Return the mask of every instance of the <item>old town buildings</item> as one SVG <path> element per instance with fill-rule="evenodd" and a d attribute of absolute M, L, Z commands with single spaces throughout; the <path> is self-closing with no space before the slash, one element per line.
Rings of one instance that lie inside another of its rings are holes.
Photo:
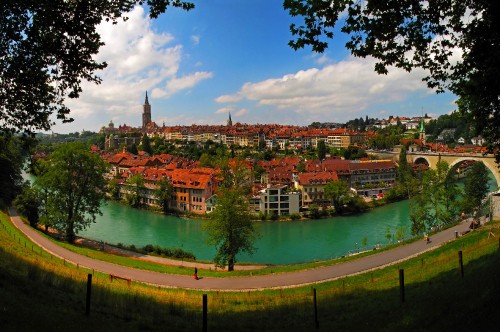
<path fill-rule="evenodd" d="M 142 127 L 132 128 L 126 125 L 114 126 L 113 122 L 100 130 L 105 136 L 105 151 L 101 155 L 112 166 L 108 178 L 114 178 L 120 187 L 120 195 L 124 197 L 131 192 L 127 180 L 139 174 L 145 183 L 141 193 L 142 203 L 149 205 L 158 205 L 155 193 L 159 181 L 166 178 L 172 189 L 167 207 L 176 211 L 200 214 L 210 213 L 215 206 L 217 189 L 222 180 L 220 171 L 210 168 L 201 168 L 198 162 L 167 154 L 149 156 L 144 153 L 136 155 L 126 151 L 126 147 L 132 144 L 139 146 L 142 137 L 158 138 L 168 142 L 194 142 L 201 145 L 208 141 L 224 144 L 229 147 L 236 146 L 252 149 L 260 148 L 301 151 L 310 148 L 317 148 L 319 142 L 323 141 L 328 148 L 346 148 L 353 145 L 358 146 L 364 145 L 373 132 L 357 132 L 344 128 L 317 128 L 271 124 L 257 124 L 253 125 L 237 123 L 233 124 L 230 113 L 226 125 L 157 126 L 151 119 L 151 106 L 146 92 L 142 115 Z M 366 198 L 381 195 L 393 185 L 396 176 L 395 165 L 392 161 L 353 161 L 336 158 L 326 158 L 322 160 L 306 160 L 298 155 L 266 161 L 248 162 L 247 168 L 250 193 L 249 192 L 251 212 L 272 215 L 283 215 L 296 214 L 314 204 L 326 207 L 330 202 L 324 195 L 324 187 L 328 182 L 342 180 L 346 182 L 354 193 Z M 255 168 L 263 170 L 256 175 Z M 122 152 L 115 152 L 123 146 Z"/>

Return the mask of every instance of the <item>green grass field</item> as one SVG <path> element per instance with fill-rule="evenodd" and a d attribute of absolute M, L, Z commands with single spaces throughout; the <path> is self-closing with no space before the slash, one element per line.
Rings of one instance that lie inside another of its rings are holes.
<path fill-rule="evenodd" d="M 208 331 L 307 331 L 315 329 L 312 287 L 316 289 L 319 330 L 328 331 L 480 331 L 497 330 L 500 323 L 500 261 L 498 224 L 493 224 L 488 228 L 480 229 L 445 246 L 395 266 L 312 286 L 253 292 L 206 292 L 208 297 Z M 118 280 L 110 283 L 109 276 L 95 272 L 93 279 L 91 313 L 87 317 L 85 313 L 86 282 L 89 271 L 63 262 L 40 250 L 14 228 L 6 215 L 2 213 L 0 219 L 0 331 L 57 331 L 61 330 L 84 331 L 185 331 L 202 330 L 202 292 L 178 289 L 165 289 L 134 283 L 129 287 L 126 282 Z M 405 303 L 400 302 L 398 267 L 405 270 Z M 464 278 L 459 274 L 458 250 L 463 250 Z M 491 229 L 496 237 L 488 236 Z"/>

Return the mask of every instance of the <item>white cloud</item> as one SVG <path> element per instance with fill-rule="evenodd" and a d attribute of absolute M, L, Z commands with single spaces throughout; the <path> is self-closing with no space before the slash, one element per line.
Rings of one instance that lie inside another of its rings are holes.
<path fill-rule="evenodd" d="M 97 61 L 106 61 L 109 67 L 97 73 L 102 79 L 102 83 L 98 85 L 86 82 L 81 82 L 83 91 L 78 100 L 68 100 L 67 104 L 71 110 L 71 116 L 76 119 L 73 124 L 61 126 L 62 131 L 75 130 L 82 126 L 76 124 L 85 119 L 85 127 L 95 130 L 108 123 L 111 118 L 116 123 L 126 123 L 133 126 L 139 125 L 145 91 L 152 92 L 149 97 L 156 98 L 169 97 L 185 89 L 191 89 L 201 81 L 212 77 L 212 73 L 200 71 L 177 77 L 183 56 L 183 46 L 179 44 L 174 44 L 174 37 L 168 33 L 156 33 L 151 26 L 151 22 L 141 6 L 137 6 L 127 15 L 129 19 L 125 22 L 120 21 L 115 25 L 104 21 L 97 29 L 105 45 L 101 47 L 99 54 L 95 57 Z M 60 129 L 57 124 L 55 130 Z M 68 130 L 68 126 L 74 127 Z"/>
<path fill-rule="evenodd" d="M 198 35 L 192 35 L 191 38 L 192 43 L 195 45 L 199 45 L 200 41 L 200 36 Z"/>
<path fill-rule="evenodd" d="M 219 109 L 218 109 L 213 113 L 218 114 L 223 114 L 235 111 L 233 107 L 224 107 Z"/>
<path fill-rule="evenodd" d="M 317 116 L 321 114 L 328 115 L 328 118 L 338 118 L 347 120 L 351 117 L 349 113 L 361 112 L 375 105 L 400 101 L 404 99 L 410 94 L 417 91 L 426 91 L 427 87 L 421 80 L 423 73 L 418 70 L 410 73 L 394 68 L 390 70 L 388 75 L 379 75 L 374 72 L 374 59 L 360 59 L 350 57 L 338 63 L 329 65 L 321 69 L 313 68 L 286 75 L 280 78 L 273 78 L 254 83 L 245 83 L 238 92 L 231 95 L 224 95 L 214 99 L 220 103 L 234 103 L 244 100 L 254 101 L 259 106 L 268 106 L 275 109 L 291 111 L 305 116 L 309 114 Z"/>
<path fill-rule="evenodd" d="M 153 97 L 161 98 L 170 96 L 182 90 L 189 89 L 197 85 L 200 81 L 208 79 L 213 77 L 213 74 L 210 72 L 195 72 L 195 73 L 177 78 L 177 77 L 173 78 L 167 82 L 165 89 L 155 88 L 152 94 Z"/>
<path fill-rule="evenodd" d="M 241 109 L 234 113 L 236 114 L 233 115 L 241 117 L 247 114 L 248 112 L 248 110 L 244 108 Z"/>

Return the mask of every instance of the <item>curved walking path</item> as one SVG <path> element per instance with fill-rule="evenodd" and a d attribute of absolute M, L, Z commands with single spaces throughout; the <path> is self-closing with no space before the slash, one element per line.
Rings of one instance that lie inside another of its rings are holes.
<path fill-rule="evenodd" d="M 233 277 L 218 278 L 210 277 L 203 277 L 202 270 L 199 281 L 190 276 L 168 274 L 131 268 L 90 258 L 70 251 L 57 245 L 43 236 L 37 231 L 22 221 L 15 211 L 10 209 L 11 219 L 15 226 L 34 242 L 48 252 L 58 257 L 87 268 L 140 282 L 166 287 L 205 290 L 238 291 L 259 290 L 269 288 L 283 288 L 322 282 L 379 268 L 386 265 L 393 264 L 437 247 L 455 238 L 455 232 L 461 232 L 467 230 L 468 226 L 464 223 L 442 231 L 432 236 L 431 240 L 428 244 L 421 240 L 389 250 L 340 264 L 299 271 L 259 276 Z"/>

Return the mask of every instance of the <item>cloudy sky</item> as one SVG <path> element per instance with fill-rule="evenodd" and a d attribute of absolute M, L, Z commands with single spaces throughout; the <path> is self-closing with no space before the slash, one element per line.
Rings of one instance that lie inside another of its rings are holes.
<path fill-rule="evenodd" d="M 225 124 L 230 111 L 234 123 L 271 123 L 305 125 L 315 121 L 326 122 L 344 122 L 350 119 L 362 117 L 386 118 L 390 115 L 416 116 L 425 113 L 436 116 L 455 110 L 455 96 L 449 93 L 438 95 L 428 89 L 421 80 L 422 72 L 409 73 L 394 68 L 386 77 L 373 73 L 373 59 L 352 58 L 343 46 L 347 38 L 339 33 L 324 54 L 316 54 L 309 49 L 294 51 L 287 44 L 292 37 L 288 29 L 292 19 L 283 9 L 281 0 L 208 0 L 196 2 L 195 10 L 187 12 L 171 8 L 157 20 L 150 20 L 144 7 L 137 7 L 128 15 L 129 20 L 116 25 L 102 24 L 99 29 L 105 44 L 96 59 L 108 62 L 108 67 L 97 74 L 104 80 L 100 85 L 84 83 L 81 98 L 68 102 L 75 122 L 68 124 L 57 122 L 52 131 L 62 133 L 86 130 L 97 131 L 111 120 L 117 125 L 141 126 L 141 116 L 146 90 L 152 107 L 152 118 L 158 125 Z"/>

